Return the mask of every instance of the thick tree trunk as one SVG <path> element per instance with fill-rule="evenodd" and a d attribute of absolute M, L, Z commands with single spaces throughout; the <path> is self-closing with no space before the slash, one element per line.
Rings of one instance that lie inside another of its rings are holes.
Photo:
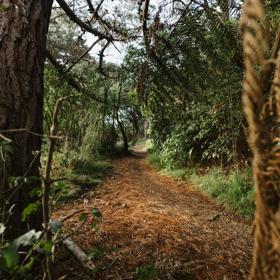
<path fill-rule="evenodd" d="M 0 119 L 0 130 L 23 129 L 36 133 L 42 134 L 43 86 L 43 77 L 45 56 L 46 38 L 51 10 L 53 0 L 23 0 L 19 1 L 5 0 L 0 0 Z M 21 133 L 18 132 L 14 133 L 7 133 L 4 135 L 12 140 L 11 146 L 12 151 L 8 157 L 0 159 L 0 176 L 1 210 L 4 215 L 4 210 L 14 204 L 13 213 L 9 221 L 8 233 L 10 238 L 25 231 L 26 227 L 20 220 L 22 210 L 32 201 L 29 194 L 34 187 L 40 187 L 40 180 L 36 180 L 30 183 L 19 183 L 16 188 L 8 188 L 8 181 L 10 177 L 39 177 L 39 169 L 41 142 L 41 138 L 28 132 Z M 41 215 L 29 219 L 29 226 L 32 228 L 38 228 L 42 224 Z M 2 215 L 0 220 L 5 223 L 5 217 Z"/>

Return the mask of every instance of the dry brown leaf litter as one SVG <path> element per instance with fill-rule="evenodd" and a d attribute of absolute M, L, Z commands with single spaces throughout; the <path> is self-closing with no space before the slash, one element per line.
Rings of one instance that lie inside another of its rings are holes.
<path fill-rule="evenodd" d="M 87 198 L 66 204 L 55 210 L 53 218 L 58 220 L 79 209 L 90 212 L 95 207 L 100 209 L 103 217 L 97 232 L 92 229 L 90 221 L 85 224 L 73 238 L 82 249 L 88 252 L 93 248 L 104 248 L 104 254 L 95 261 L 99 271 L 96 274 L 95 279 L 135 279 L 135 269 L 140 266 L 151 265 L 155 266 L 159 272 L 158 279 L 212 279 L 223 280 L 247 278 L 251 260 L 252 241 L 250 225 L 246 222 L 221 208 L 208 197 L 194 189 L 191 185 L 176 181 L 155 171 L 147 164 L 146 158 L 139 156 L 122 158 L 113 162 L 115 172 L 104 181 L 97 191 L 90 193 Z M 60 276 L 68 274 L 65 279 L 93 279 L 76 264 L 70 256 L 58 260 Z M 70 231 L 80 226 L 78 215 L 65 222 L 65 231 Z M 81 271 L 75 274 L 75 270 Z"/>

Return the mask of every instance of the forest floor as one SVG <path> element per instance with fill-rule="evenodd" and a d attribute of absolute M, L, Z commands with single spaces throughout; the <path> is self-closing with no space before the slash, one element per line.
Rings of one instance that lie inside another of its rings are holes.
<path fill-rule="evenodd" d="M 220 206 L 209 197 L 196 190 L 192 185 L 182 181 L 177 181 L 154 170 L 147 162 L 144 151 L 136 149 L 133 155 L 112 161 L 113 169 L 111 173 L 96 190 L 88 193 L 80 199 L 60 205 L 54 211 L 53 219 L 59 220 L 77 210 L 81 210 L 91 212 L 92 208 L 98 208 L 102 214 L 98 230 L 92 229 L 91 222 L 87 221 L 80 227 L 79 213 L 66 221 L 63 229 L 67 232 L 80 228 L 71 238 L 85 251 L 91 252 L 96 268 L 94 277 L 84 270 L 68 252 L 58 257 L 57 272 L 59 277 L 66 275 L 64 279 L 193 279 L 212 279 L 223 280 L 247 278 L 251 260 L 252 242 L 250 223 L 237 216 Z M 153 274 L 157 274 L 157 278 L 152 278 Z"/>

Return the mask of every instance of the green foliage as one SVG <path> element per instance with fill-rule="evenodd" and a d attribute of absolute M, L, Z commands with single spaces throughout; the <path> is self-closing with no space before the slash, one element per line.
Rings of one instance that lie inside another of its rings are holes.
<path fill-rule="evenodd" d="M 102 218 L 102 215 L 99 209 L 95 208 L 92 209 L 92 214 L 95 218 L 100 219 Z"/>
<path fill-rule="evenodd" d="M 184 4 L 177 4 L 179 16 L 179 20 L 174 19 L 174 25 L 165 24 L 159 15 L 160 25 L 151 27 L 151 46 L 157 59 L 145 51 L 141 45 L 138 49 L 134 46 L 130 47 L 125 60 L 125 66 L 130 70 L 132 78 L 137 79 L 138 98 L 143 101 L 143 111 L 150 123 L 149 135 L 154 145 L 154 150 L 159 153 L 163 164 L 171 169 L 186 166 L 187 162 L 200 162 L 230 164 L 248 154 L 248 150 L 243 129 L 245 121 L 242 112 L 241 100 L 242 84 L 242 65 L 241 42 L 238 27 L 238 18 L 230 17 L 226 21 L 215 9 L 210 13 L 205 9 L 186 8 L 185 13 L 181 15 L 179 6 Z M 215 1 L 208 5 L 216 6 Z"/>
<path fill-rule="evenodd" d="M 53 204 L 55 204 L 59 202 L 67 201 L 76 197 L 80 192 L 81 188 L 75 184 L 67 183 L 69 182 L 60 181 L 58 182 L 54 182 L 51 187 L 51 197 L 53 201 Z"/>
<path fill-rule="evenodd" d="M 201 190 L 209 194 L 225 206 L 233 210 L 237 213 L 250 219 L 252 219 L 254 214 L 253 191 L 252 171 L 249 167 L 241 170 L 237 168 L 230 171 L 227 176 L 226 173 L 222 168 L 214 167 L 209 170 L 204 174 L 198 174 L 198 168 L 194 167 L 176 168 L 174 167 L 170 168 L 170 164 L 164 165 L 161 160 L 161 156 L 157 153 L 150 153 L 148 158 L 151 165 L 158 170 L 160 170 L 168 175 L 191 182 Z"/>
<path fill-rule="evenodd" d="M 153 146 L 152 141 L 149 139 L 146 140 L 146 139 L 139 137 L 137 138 L 135 138 L 131 143 L 132 146 L 136 146 L 143 149 L 143 150 L 147 151 L 152 150 Z"/>
<path fill-rule="evenodd" d="M 52 190 L 51 195 L 55 203 L 62 201 L 66 201 L 74 198 L 80 195 L 88 190 L 91 190 L 95 188 L 99 185 L 107 171 L 111 168 L 109 163 L 107 161 L 97 160 L 93 158 L 92 159 L 84 160 L 75 157 L 79 156 L 77 153 L 73 153 L 72 156 L 65 165 L 64 167 L 60 166 L 60 174 L 68 179 L 59 181 L 53 183 L 51 188 Z"/>
<path fill-rule="evenodd" d="M 196 184 L 200 189 L 208 193 L 226 206 L 232 209 L 236 212 L 251 219 L 253 218 L 254 211 L 253 194 L 253 189 L 252 174 L 251 169 L 248 168 L 242 171 L 238 170 L 233 170 L 226 176 L 222 170 L 218 168 L 213 168 L 202 176 L 194 174 L 189 179 Z"/>
<path fill-rule="evenodd" d="M 139 280 L 151 280 L 156 278 L 158 274 L 157 270 L 156 269 L 153 265 L 149 265 L 145 266 L 137 267 L 135 271 L 136 275 L 136 279 Z"/>
<path fill-rule="evenodd" d="M 106 251 L 104 247 L 100 246 L 101 247 L 95 247 L 90 250 L 88 254 L 89 257 L 94 261 L 95 261 L 101 258 L 106 255 Z"/>
<path fill-rule="evenodd" d="M 117 135 L 113 126 L 108 125 L 104 126 L 102 125 L 102 121 L 101 119 L 96 122 L 89 125 L 87 129 L 80 149 L 81 157 L 85 159 L 89 156 L 93 157 L 98 158 L 102 155 L 110 155 L 114 150 L 117 140 Z"/>
<path fill-rule="evenodd" d="M 154 152 L 153 154 L 153 152 L 148 154 L 148 159 L 150 163 L 155 169 L 160 170 L 164 168 L 164 166 L 161 162 L 160 156 L 159 154 Z"/>
<path fill-rule="evenodd" d="M 70 163 L 70 167 L 72 171 L 74 174 L 83 175 L 94 175 L 98 178 L 102 177 L 102 176 L 104 173 L 110 166 L 107 161 L 101 160 L 95 160 L 93 157 L 90 161 L 90 159 L 86 160 L 78 159 L 72 159 Z"/>
<path fill-rule="evenodd" d="M 24 234 L 9 243 L 3 244 L 2 247 L 0 245 L 0 269 L 8 279 L 32 279 L 31 269 L 32 269 L 35 262 L 35 259 L 39 257 L 42 253 L 43 255 L 50 254 L 53 244 L 48 244 L 41 239 L 42 235 L 41 231 L 30 230 Z"/>
<path fill-rule="evenodd" d="M 30 216 L 31 215 L 36 213 L 40 210 L 42 205 L 41 201 L 37 201 L 33 203 L 31 203 L 25 208 L 21 214 L 21 221 L 23 222 L 27 221 Z"/>
<path fill-rule="evenodd" d="M 161 163 L 169 169 L 173 169 L 179 166 L 182 166 L 186 164 L 187 160 L 191 158 L 191 147 L 187 147 L 188 145 L 186 137 L 183 131 L 185 130 L 180 126 L 176 126 L 174 130 L 170 135 L 168 135 L 166 139 L 162 145 L 160 156 Z"/>

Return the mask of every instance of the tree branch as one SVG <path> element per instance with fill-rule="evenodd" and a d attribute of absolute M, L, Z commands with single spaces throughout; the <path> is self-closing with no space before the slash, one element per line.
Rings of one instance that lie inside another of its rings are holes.
<path fill-rule="evenodd" d="M 46 52 L 47 59 L 51 62 L 51 63 L 57 70 L 60 75 L 64 78 L 66 82 L 76 90 L 86 96 L 95 100 L 96 102 L 103 103 L 103 100 L 97 96 L 90 92 L 84 88 L 77 82 L 75 78 L 68 74 L 70 73 L 65 73 L 64 68 L 52 55 L 49 51 L 48 49 Z"/>
<path fill-rule="evenodd" d="M 75 61 L 72 63 L 64 73 L 65 75 L 68 72 L 78 63 L 90 52 L 97 43 L 101 41 L 102 40 L 98 38 L 83 54 Z"/>
<path fill-rule="evenodd" d="M 69 18 L 82 28 L 82 29 L 87 31 L 98 37 L 100 39 L 105 39 L 109 41 L 111 41 L 113 40 L 112 36 L 108 35 L 106 35 L 102 33 L 96 29 L 82 21 L 71 9 L 64 0 L 57 0 L 57 2 L 64 11 Z"/>

